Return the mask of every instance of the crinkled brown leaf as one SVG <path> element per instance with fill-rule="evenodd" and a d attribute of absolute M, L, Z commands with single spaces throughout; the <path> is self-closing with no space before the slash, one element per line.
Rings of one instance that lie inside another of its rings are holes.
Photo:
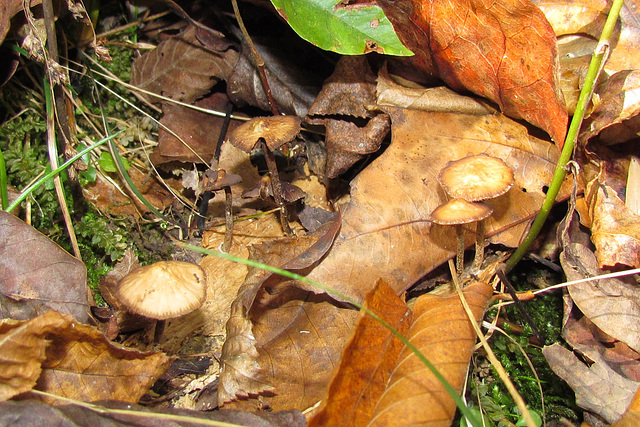
<path fill-rule="evenodd" d="M 135 403 L 145 393 L 169 365 L 170 359 L 161 353 L 141 353 L 117 346 L 108 341 L 97 329 L 79 323 L 69 316 L 55 312 L 49 312 L 28 321 L 18 321 L 6 320 L 0 324 L 0 362 L 2 366 L 2 398 L 6 399 L 35 387 L 39 390 L 65 397 L 85 401 L 112 399 Z"/>
<path fill-rule="evenodd" d="M 375 103 L 376 93 L 375 77 L 365 56 L 344 56 L 337 64 L 333 74 L 324 83 L 322 89 L 308 113 L 308 121 L 313 124 L 323 124 L 326 128 L 325 146 L 327 154 L 325 175 L 329 178 L 336 178 L 364 156 L 375 152 L 379 149 L 389 129 L 389 117 L 383 113 L 370 111 L 365 106 Z"/>
<path fill-rule="evenodd" d="M 460 392 L 465 381 L 469 361 L 474 349 L 476 338 L 475 332 L 457 294 L 441 296 L 427 294 L 418 298 L 413 308 L 414 320 L 407 338 L 434 366 L 445 378 L 454 389 Z M 405 347 L 392 374 L 385 391 L 378 402 L 369 425 L 377 426 L 396 425 L 451 425 L 456 409 L 455 403 L 435 376 L 414 353 Z M 494 289 L 487 283 L 477 281 L 464 288 L 464 294 L 477 322 L 482 319 L 486 307 Z"/>
<path fill-rule="evenodd" d="M 265 63 L 265 73 L 273 96 L 281 113 L 302 117 L 306 115 L 318 92 L 319 81 L 312 66 L 307 69 L 303 69 L 287 60 L 283 54 L 256 42 L 256 48 Z M 230 98 L 236 105 L 241 106 L 247 104 L 260 108 L 266 111 L 272 111 L 258 71 L 249 58 L 250 52 L 249 48 L 243 47 L 242 54 L 227 81 L 227 92 Z"/>
<path fill-rule="evenodd" d="M 289 407 L 300 408 L 300 401 L 307 404 L 322 393 L 333 365 L 338 360 L 342 342 L 338 348 L 331 344 L 334 335 L 340 337 L 349 330 L 350 322 L 338 319 L 343 316 L 328 298 L 315 295 L 284 283 L 282 277 L 259 269 L 250 269 L 247 279 L 238 291 L 238 296 L 231 306 L 231 316 L 227 324 L 227 338 L 222 351 L 222 368 L 219 387 L 219 401 L 225 403 L 244 396 L 252 396 L 278 388 L 277 398 L 289 403 Z M 338 218 L 306 236 L 265 243 L 255 246 L 253 258 L 265 263 L 302 274 L 320 260 L 329 249 L 341 223 Z M 306 369 L 304 365 L 292 370 L 290 365 L 296 358 L 301 365 L 307 360 L 294 355 L 298 353 L 308 353 L 316 345 L 319 338 L 327 347 L 316 360 L 318 371 Z M 307 389 L 317 384 L 321 388 L 313 393 Z M 287 387 L 277 388 L 281 383 L 286 383 Z"/>
<path fill-rule="evenodd" d="M 371 418 L 375 405 L 384 391 L 392 371 L 395 367 L 399 354 L 405 345 L 378 321 L 361 310 L 358 316 L 354 334 L 343 352 L 338 369 L 334 373 L 332 382 L 320 410 L 309 422 L 309 426 L 320 426 L 333 425 L 356 426 L 366 425 Z M 404 302 L 385 282 L 379 281 L 374 289 L 367 296 L 363 305 L 378 315 L 405 337 L 413 320 L 413 315 Z"/>
<path fill-rule="evenodd" d="M 158 131 L 158 146 L 154 148 L 151 160 L 156 165 L 172 161 L 203 163 L 210 163 L 213 157 L 222 125 L 225 119 L 221 117 L 217 117 L 182 106 L 169 103 L 162 103 L 163 116 L 160 122 L 172 131 L 170 132 L 161 126 Z M 229 101 L 225 94 L 215 93 L 195 102 L 195 106 L 217 111 L 224 111 L 226 105 Z M 238 121 L 230 121 L 229 132 L 239 125 Z M 171 132 L 177 134 L 182 140 L 175 137 Z"/>
<path fill-rule="evenodd" d="M 133 62 L 131 84 L 141 88 L 181 102 L 190 103 L 203 96 L 220 80 L 227 80 L 238 58 L 238 53 L 232 49 L 227 49 L 223 51 L 214 51 L 200 42 L 196 35 L 196 30 L 195 26 L 190 26 L 179 35 L 160 43 L 156 49 L 148 52 Z M 158 98 L 149 98 L 153 102 L 159 102 Z"/>
<path fill-rule="evenodd" d="M 135 425 L 140 426 L 165 425 L 201 425 L 208 420 L 208 425 L 235 425 L 265 427 L 303 427 L 305 423 L 304 415 L 296 411 L 285 411 L 273 413 L 264 411 L 255 413 L 227 410 L 205 412 L 180 409 L 166 409 L 158 408 L 153 411 L 146 407 L 118 402 L 103 402 L 102 406 L 61 405 L 53 407 L 39 401 L 27 400 L 25 401 L 9 401 L 0 403 L 0 425 L 21 425 L 28 426 L 41 425 L 80 426 L 103 426 L 122 427 Z M 167 420 L 166 414 L 173 415 L 172 421 Z"/>
<path fill-rule="evenodd" d="M 522 118 L 546 131 L 557 144 L 563 145 L 568 118 L 561 92 L 556 83 L 556 39 L 552 28 L 541 11 L 528 0 L 509 0 L 496 3 L 479 0 L 417 0 L 398 2 L 387 0 L 378 0 L 402 42 L 416 54 L 409 60 L 425 73 L 440 77 L 453 88 L 460 91 L 469 90 L 496 102 L 505 114 L 518 118 Z"/>
<path fill-rule="evenodd" d="M 438 174 L 448 161 L 465 157 L 472 154 L 485 153 L 502 159 L 514 170 L 515 184 L 509 192 L 498 198 L 487 202 L 494 210 L 494 215 L 486 220 L 488 236 L 495 242 L 517 247 L 528 219 L 536 213 L 545 196 L 545 187 L 550 182 L 558 154 L 557 146 L 531 136 L 525 127 L 501 115 L 478 116 L 390 109 L 392 120 L 392 142 L 385 152 L 351 182 L 351 200 L 344 208 L 341 230 L 332 248 L 320 265 L 311 272 L 308 277 L 355 299 L 361 301 L 378 279 L 382 278 L 399 294 L 434 268 L 455 254 L 456 239 L 454 228 L 430 224 L 427 219 L 432 211 L 448 199 L 437 180 Z M 465 232 L 467 245 L 473 244 L 473 225 Z"/>
<path fill-rule="evenodd" d="M 618 162 L 612 162 L 601 160 L 601 171 L 587 186 L 585 197 L 590 209 L 592 240 L 597 249 L 598 262 L 601 267 L 608 266 L 625 265 L 635 267 L 640 267 L 640 216 L 626 206 L 620 195 L 624 193 L 626 181 L 621 178 L 625 171 Z"/>
<path fill-rule="evenodd" d="M 86 268 L 83 263 L 72 256 L 32 227 L 10 214 L 0 211 L 0 318 L 9 318 L 25 320 L 53 310 L 70 314 L 79 322 L 88 322 L 89 307 L 86 280 Z"/>
<path fill-rule="evenodd" d="M 585 356 L 589 361 L 588 365 L 573 353 L 558 343 L 543 348 L 543 353 L 554 373 L 566 381 L 576 394 L 576 404 L 582 408 L 598 414 L 610 423 L 617 421 L 622 415 L 631 401 L 638 387 L 638 383 L 627 379 L 622 376 L 606 364 L 597 350 L 582 346 L 575 347 L 577 351 Z"/>
<path fill-rule="evenodd" d="M 573 301 L 583 314 L 607 334 L 623 342 L 637 352 L 640 352 L 640 325 L 638 321 L 640 314 L 640 295 L 637 282 L 631 277 L 623 277 L 582 283 L 569 286 L 568 291 Z M 597 264 L 596 257 L 587 247 L 577 244 L 568 244 L 561 255 L 561 261 L 568 281 L 572 281 L 602 274 Z"/>
<path fill-rule="evenodd" d="M 531 0 L 542 10 L 558 37 L 565 36 L 582 36 L 592 40 L 590 56 L 595 47 L 596 41 L 600 37 L 611 3 L 598 0 L 570 0 L 559 2 L 540 0 Z M 640 59 L 637 54 L 640 44 L 640 16 L 638 10 L 638 1 L 625 1 L 621 9 L 618 27 L 613 36 L 611 54 L 604 66 L 604 70 L 612 74 L 619 71 L 640 69 Z"/>
<path fill-rule="evenodd" d="M 626 70 L 617 73 L 598 85 L 596 89 L 597 96 L 594 109 L 584 123 L 582 128 L 584 130 L 579 137 L 581 141 L 586 142 L 589 138 L 600 134 L 599 141 L 608 144 L 623 143 L 636 138 L 640 130 L 640 99 L 638 95 L 640 91 L 640 70 Z"/>

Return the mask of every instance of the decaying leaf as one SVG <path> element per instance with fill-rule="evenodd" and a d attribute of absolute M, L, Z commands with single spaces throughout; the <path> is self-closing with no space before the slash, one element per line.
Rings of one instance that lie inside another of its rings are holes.
<path fill-rule="evenodd" d="M 476 337 L 475 332 L 457 294 L 441 296 L 427 294 L 418 298 L 413 307 L 414 321 L 406 338 L 423 354 L 456 390 L 460 393 L 466 377 L 468 364 L 473 351 Z M 385 391 L 378 402 L 369 425 L 376 426 L 399 425 L 450 425 L 456 412 L 456 405 L 436 377 L 415 354 L 405 347 L 392 374 Z M 464 294 L 476 320 L 481 320 L 493 289 L 488 283 L 477 281 L 464 288 Z"/>
<path fill-rule="evenodd" d="M 244 284 L 240 288 L 236 299 L 231 306 L 231 316 L 227 324 L 227 338 L 222 351 L 222 366 L 219 388 L 219 402 L 229 402 L 243 396 L 252 396 L 273 390 L 276 383 L 286 383 L 287 387 L 279 388 L 277 398 L 299 409 L 301 404 L 314 404 L 309 401 L 323 391 L 333 366 L 338 359 L 342 346 L 337 347 L 332 344 L 333 336 L 342 337 L 349 329 L 352 322 L 339 320 L 341 315 L 329 299 L 288 285 L 279 275 L 252 268 Z M 317 263 L 328 251 L 339 228 L 341 222 L 337 219 L 303 237 L 284 239 L 255 246 L 253 258 L 270 265 L 277 265 L 286 270 L 303 273 Z M 294 353 L 311 353 L 319 338 L 328 346 L 316 360 L 318 370 L 309 371 L 304 364 L 306 359 L 299 359 Z M 291 370 L 291 362 L 298 358 L 299 368 Z M 321 389 L 313 393 L 306 389 L 315 385 Z M 298 331 L 291 335 L 287 332 L 290 328 Z"/>
<path fill-rule="evenodd" d="M 369 110 L 365 106 L 375 103 L 375 77 L 365 56 L 345 56 L 340 59 L 332 75 L 324 81 L 323 88 L 309 111 L 307 121 L 313 124 L 323 124 L 326 128 L 325 144 L 327 155 L 325 175 L 329 178 L 336 178 L 364 156 L 375 152 L 379 149 L 389 129 L 389 119 L 386 114 Z"/>
<path fill-rule="evenodd" d="M 31 389 L 35 386 L 39 390 L 65 397 L 85 401 L 92 401 L 112 399 L 135 403 L 151 386 L 169 365 L 170 359 L 161 353 L 139 353 L 110 343 L 98 329 L 79 323 L 69 316 L 55 312 L 49 312 L 28 321 L 4 320 L 0 325 L 0 360 L 2 376 L 0 387 L 2 400 Z"/>
<path fill-rule="evenodd" d="M 392 333 L 373 317 L 361 311 L 358 317 L 353 336 L 345 348 L 338 368 L 334 373 L 332 382 L 319 410 L 309 422 L 309 426 L 323 426 L 330 425 L 359 426 L 366 425 L 370 420 L 377 402 L 384 390 L 397 361 L 400 352 L 404 346 Z M 367 297 L 363 305 L 378 315 L 405 337 L 413 320 L 413 315 L 406 305 L 385 282 L 379 281 L 374 289 Z"/>
<path fill-rule="evenodd" d="M 227 49 L 216 51 L 201 43 L 197 36 L 197 28 L 191 25 L 179 35 L 160 43 L 156 49 L 148 52 L 133 62 L 131 84 L 141 88 L 181 102 L 191 103 L 205 95 L 218 81 L 225 80 L 229 77 L 238 57 L 238 53 L 227 45 Z M 158 102 L 158 98 L 151 98 L 150 102 Z"/>
<path fill-rule="evenodd" d="M 180 409 L 157 409 L 153 411 L 146 407 L 114 401 L 105 402 L 100 406 L 94 405 L 90 406 L 73 404 L 60 405 L 53 407 L 39 401 L 27 400 L 19 401 L 0 402 L 0 425 L 45 425 L 84 426 L 90 425 L 99 426 L 163 425 L 201 425 L 205 423 L 209 425 L 235 425 L 269 427 L 304 427 L 305 423 L 304 415 L 296 411 L 285 411 L 273 413 L 264 411 L 255 413 L 227 410 L 205 412 Z M 172 421 L 167 420 L 167 415 L 172 415 Z"/>
<path fill-rule="evenodd" d="M 577 405 L 601 416 L 608 422 L 612 423 L 618 420 L 629 405 L 638 387 L 638 383 L 627 379 L 606 365 L 601 356 L 596 350 L 580 346 L 575 349 L 589 359 L 589 365 L 585 363 L 569 350 L 557 343 L 543 348 L 543 354 L 554 372 L 568 383 L 575 392 Z"/>
<path fill-rule="evenodd" d="M 10 214 L 0 211 L 0 318 L 10 318 L 20 320 L 25 320 L 53 310 L 72 315 L 79 322 L 88 322 L 89 305 L 86 284 L 86 268 L 83 263 L 72 256 L 32 227 Z"/>
<path fill-rule="evenodd" d="M 484 153 L 504 160 L 514 171 L 515 183 L 512 189 L 502 197 L 487 202 L 495 212 L 486 220 L 487 234 L 494 242 L 517 247 L 527 222 L 536 213 L 545 195 L 545 187 L 550 181 L 559 151 L 554 145 L 531 136 L 525 127 L 501 115 L 482 116 L 389 109 L 392 120 L 392 142 L 386 151 L 352 181 L 350 202 L 344 206 L 341 230 L 331 250 L 320 264 L 307 276 L 360 302 L 380 277 L 399 294 L 445 260 L 455 255 L 455 228 L 430 224 L 427 219 L 433 210 L 448 199 L 437 180 L 438 173 L 449 161 L 475 154 Z M 473 226 L 466 234 L 466 245 L 473 243 Z"/>
<path fill-rule="evenodd" d="M 591 221 L 592 240 L 597 249 L 597 256 L 600 267 L 622 265 L 640 267 L 640 216 L 628 208 L 618 194 L 623 193 L 626 181 L 619 178 L 623 172 L 618 163 L 612 163 L 606 160 L 600 160 L 601 172 L 586 186 L 585 199 L 589 206 Z"/>
<path fill-rule="evenodd" d="M 568 118 L 561 92 L 556 83 L 556 39 L 552 28 L 541 11 L 528 0 L 512 0 L 495 3 L 473 0 L 444 1 L 440 0 L 416 0 L 401 2 L 380 0 L 379 3 L 392 23 L 402 42 L 414 52 L 415 56 L 409 59 L 413 65 L 426 74 L 439 77 L 454 89 L 460 91 L 469 90 L 496 102 L 505 114 L 518 118 L 522 118 L 546 131 L 557 144 L 563 145 Z"/>
<path fill-rule="evenodd" d="M 151 161 L 156 165 L 173 161 L 203 163 L 210 163 L 215 151 L 221 127 L 225 119 L 217 117 L 182 106 L 169 103 L 162 103 L 163 116 L 160 122 L 180 137 L 181 141 L 163 127 L 158 129 L 158 146 L 154 148 Z M 194 106 L 217 111 L 224 111 L 226 105 L 229 101 L 225 94 L 215 93 L 202 99 L 195 101 Z M 229 132 L 239 124 L 236 120 L 229 123 Z"/>

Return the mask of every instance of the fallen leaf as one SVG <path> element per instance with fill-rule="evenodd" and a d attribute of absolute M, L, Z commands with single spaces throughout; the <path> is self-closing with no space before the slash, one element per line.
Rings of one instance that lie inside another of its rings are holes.
<path fill-rule="evenodd" d="M 133 62 L 131 84 L 140 88 L 189 104 L 205 95 L 218 81 L 227 79 L 230 75 L 238 57 L 238 53 L 234 50 L 228 48 L 222 51 L 216 51 L 201 43 L 196 34 L 196 26 L 190 25 L 182 33 L 159 44 L 157 48 L 148 52 Z M 151 102 L 159 102 L 158 98 L 152 97 Z"/>
<path fill-rule="evenodd" d="M 201 163 L 209 164 L 214 156 L 220 131 L 225 119 L 221 117 L 217 117 L 179 105 L 170 103 L 162 103 L 163 118 L 159 121 L 168 128 L 160 127 L 158 131 L 158 146 L 154 148 L 151 160 L 153 164 L 157 165 L 173 161 Z M 194 102 L 195 106 L 216 111 L 224 111 L 226 105 L 229 101 L 225 94 L 215 93 Z M 237 121 L 231 121 L 229 125 L 229 132 L 239 125 Z M 175 137 L 172 133 L 178 135 L 184 143 Z"/>
<path fill-rule="evenodd" d="M 322 90 L 309 110 L 307 121 L 312 124 L 324 125 L 326 129 L 325 144 L 327 157 L 325 175 L 329 178 L 334 178 L 343 173 L 364 156 L 378 151 L 389 129 L 389 117 L 384 113 L 374 112 L 364 107 L 374 103 L 376 96 L 375 76 L 365 56 L 345 56 L 339 60 L 332 75 L 324 81 Z"/>
<path fill-rule="evenodd" d="M 625 343 L 636 352 L 640 352 L 640 326 L 637 321 L 640 316 L 640 295 L 638 291 L 638 283 L 631 277 L 623 277 L 587 282 L 569 286 L 568 291 L 573 301 L 583 314 L 604 332 L 612 337 Z M 582 279 L 602 274 L 597 264 L 596 257 L 589 249 L 582 245 L 576 244 L 565 245 L 560 259 L 568 281 Z"/>
<path fill-rule="evenodd" d="M 460 91 L 470 90 L 497 103 L 505 114 L 517 118 L 522 118 L 546 131 L 560 147 L 564 142 L 568 118 L 561 92 L 556 83 L 556 39 L 552 28 L 541 11 L 532 3 L 527 0 L 512 0 L 495 3 L 478 0 L 459 0 L 454 2 L 439 0 L 414 0 L 399 3 L 391 0 L 379 0 L 378 2 L 389 18 L 403 43 L 416 54 L 408 60 L 425 74 L 439 77 L 455 90 Z"/>
<path fill-rule="evenodd" d="M 543 353 L 554 373 L 566 381 L 576 394 L 576 404 L 580 407 L 600 415 L 609 423 L 613 423 L 619 419 L 629 405 L 638 387 L 638 383 L 625 378 L 610 368 L 602 361 L 602 357 L 594 350 L 580 346 L 575 349 L 589 359 L 589 364 L 585 363 L 569 350 L 557 343 L 543 348 Z"/>
<path fill-rule="evenodd" d="M 88 289 L 86 283 L 86 268 L 82 262 L 73 257 L 45 236 L 13 215 L 0 211 L 0 318 L 11 318 L 21 320 L 32 318 L 51 310 L 70 314 L 79 322 L 88 322 L 89 315 Z"/>
<path fill-rule="evenodd" d="M 339 425 L 350 426 L 360 426 L 368 424 L 378 400 L 383 393 L 403 347 L 403 343 L 378 321 L 362 310 L 356 322 L 354 334 L 344 349 L 338 368 L 335 372 L 330 386 L 319 410 L 309 421 L 309 426 Z M 406 305 L 387 284 L 380 280 L 362 305 L 377 314 L 405 337 L 413 320 L 413 315 Z"/>
<path fill-rule="evenodd" d="M 0 325 L 0 362 L 3 366 L 0 398 L 4 400 L 33 388 L 76 400 L 91 401 L 113 399 L 128 402 L 137 402 L 169 365 L 170 359 L 161 353 L 141 353 L 111 344 L 98 329 L 79 323 L 69 316 L 55 312 L 49 312 L 28 321 L 4 320 Z"/>
<path fill-rule="evenodd" d="M 305 423 L 304 415 L 296 411 L 285 411 L 273 413 L 264 411 L 253 413 L 229 410 L 224 410 L 205 412 L 180 409 L 173 409 L 157 408 L 153 411 L 146 407 L 113 401 L 104 402 L 102 406 L 81 404 L 60 405 L 53 407 L 39 401 L 26 400 L 22 401 L 0 402 L 0 424 L 5 425 L 13 424 L 18 425 L 45 425 L 84 426 L 90 425 L 122 427 L 134 425 L 201 425 L 205 422 L 210 425 L 237 425 L 267 427 L 303 427 Z M 167 415 L 173 416 L 171 421 L 167 419 Z"/>
<path fill-rule="evenodd" d="M 493 242 L 517 247 L 529 219 L 533 217 L 541 205 L 558 156 L 558 150 L 554 145 L 531 136 L 525 127 L 501 115 L 469 115 L 389 109 L 392 120 L 392 142 L 386 151 L 352 181 L 350 201 L 344 206 L 341 230 L 330 252 L 308 277 L 358 301 L 362 300 L 379 278 L 383 279 L 399 294 L 456 253 L 455 228 L 430 224 L 427 220 L 431 212 L 448 199 L 437 180 L 438 174 L 448 161 L 482 153 L 503 159 L 514 171 L 515 183 L 512 189 L 503 196 L 487 202 L 494 210 L 494 215 L 486 220 L 487 234 Z M 472 245 L 474 233 L 466 231 L 466 245 Z"/>
<path fill-rule="evenodd" d="M 443 296 L 426 294 L 418 298 L 413 306 L 414 320 L 407 337 L 412 344 L 428 359 L 456 391 L 460 394 L 466 378 L 468 366 L 476 340 L 476 334 L 462 305 L 458 294 Z M 456 404 L 429 368 L 411 351 L 405 347 L 390 378 L 385 391 L 378 402 L 373 415 L 368 425 L 376 426 L 399 425 L 451 425 L 456 411 Z M 492 286 L 484 282 L 476 281 L 465 288 L 463 292 L 476 320 L 480 322 L 493 291 Z"/>
<path fill-rule="evenodd" d="M 602 159 L 600 163 L 600 172 L 592 181 L 588 183 L 585 192 L 585 199 L 589 207 L 591 223 L 592 240 L 597 250 L 597 256 L 600 267 L 622 265 L 640 267 L 640 216 L 628 208 L 618 194 L 623 194 L 626 181 L 620 178 L 624 173 L 619 162 L 612 162 Z"/>

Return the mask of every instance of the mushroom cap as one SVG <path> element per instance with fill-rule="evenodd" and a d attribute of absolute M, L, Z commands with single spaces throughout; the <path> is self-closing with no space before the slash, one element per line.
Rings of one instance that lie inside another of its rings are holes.
<path fill-rule="evenodd" d="M 162 320 L 181 316 L 197 309 L 203 304 L 206 296 L 206 278 L 204 270 L 197 264 L 178 261 L 161 261 L 154 264 L 135 269 L 120 280 L 116 293 L 118 300 L 127 307 L 128 311 L 153 319 Z"/>
<path fill-rule="evenodd" d="M 436 208 L 431 214 L 429 218 L 432 222 L 441 225 L 457 225 L 475 222 L 485 219 L 492 214 L 493 209 L 484 203 L 473 202 L 469 202 L 463 199 L 453 199 L 446 203 Z"/>
<path fill-rule="evenodd" d="M 514 177 L 512 169 L 502 160 L 485 154 L 481 154 L 466 157 L 455 161 L 450 161 L 441 171 L 439 177 L 440 182 L 449 195 L 455 198 L 460 198 L 470 201 L 476 201 L 494 198 L 506 193 L 514 183 Z"/>
<path fill-rule="evenodd" d="M 241 125 L 232 132 L 229 139 L 232 145 L 246 152 L 250 152 L 262 137 L 268 148 L 273 151 L 288 142 L 294 139 L 301 129 L 300 118 L 296 116 L 272 116 L 270 117 L 257 117 L 252 119 Z"/>

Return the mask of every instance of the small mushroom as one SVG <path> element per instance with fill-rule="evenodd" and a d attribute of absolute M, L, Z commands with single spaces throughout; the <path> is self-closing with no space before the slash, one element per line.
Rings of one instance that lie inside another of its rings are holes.
<path fill-rule="evenodd" d="M 233 174 L 227 174 L 224 169 L 218 169 L 216 170 L 210 169 L 205 172 L 203 182 L 203 187 L 205 191 L 213 192 L 218 191 L 223 189 L 225 193 L 225 236 L 222 248 L 222 252 L 229 252 L 232 243 L 234 222 L 233 221 L 232 195 L 231 190 L 231 186 L 235 185 L 243 181 L 239 175 Z"/>
<path fill-rule="evenodd" d="M 154 342 L 158 343 L 162 337 L 166 319 L 180 317 L 197 309 L 204 303 L 206 295 L 206 278 L 204 270 L 196 264 L 178 261 L 161 261 L 150 265 L 141 267 L 134 270 L 122 278 L 119 283 L 116 292 L 117 299 L 131 312 L 157 321 L 154 336 Z"/>
<path fill-rule="evenodd" d="M 473 202 L 495 198 L 508 192 L 514 182 L 514 175 L 512 170 L 503 160 L 484 154 L 470 156 L 454 161 L 450 161 L 441 171 L 438 178 L 442 186 L 451 197 Z M 475 270 L 480 270 L 484 257 L 484 243 L 485 225 L 483 220 L 477 224 L 475 254 L 473 265 Z"/>
<path fill-rule="evenodd" d="M 264 152 L 265 158 L 272 180 L 274 198 L 281 210 L 280 219 L 284 232 L 288 235 L 292 235 L 292 231 L 288 223 L 287 214 L 286 203 L 283 197 L 282 183 L 279 178 L 274 154 L 273 152 L 288 142 L 294 139 L 301 129 L 299 117 L 291 116 L 274 116 L 270 117 L 257 117 L 252 119 L 236 128 L 230 136 L 229 141 L 235 146 L 246 152 L 250 152 L 259 144 Z"/>
<path fill-rule="evenodd" d="M 456 261 L 456 268 L 458 275 L 462 275 L 464 258 L 464 238 L 462 225 L 475 222 L 480 222 L 491 215 L 494 210 L 484 203 L 472 202 L 457 198 L 453 199 L 438 207 L 431 213 L 429 218 L 433 223 L 441 225 L 455 225 L 456 229 L 457 242 Z"/>

